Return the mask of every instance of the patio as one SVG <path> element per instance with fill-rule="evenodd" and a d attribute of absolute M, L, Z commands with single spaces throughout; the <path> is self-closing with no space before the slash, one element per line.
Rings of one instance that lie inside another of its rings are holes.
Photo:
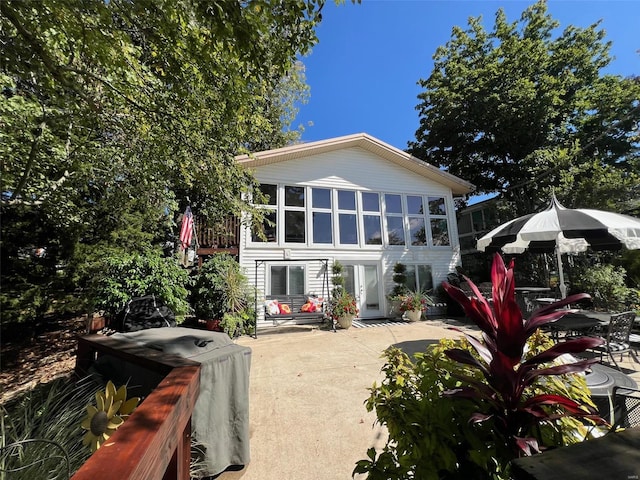
<path fill-rule="evenodd" d="M 237 342 L 252 349 L 252 358 L 250 392 L 250 418 L 251 462 L 242 471 L 222 473 L 218 478 L 222 480 L 241 479 L 245 480 L 292 479 L 349 479 L 357 461 L 366 457 L 366 450 L 372 446 L 382 447 L 386 433 L 379 425 L 373 426 L 376 414 L 365 411 L 364 403 L 368 396 L 368 388 L 381 378 L 380 370 L 383 364 L 380 353 L 391 345 L 399 346 L 409 353 L 422 351 L 427 344 L 444 337 L 456 338 L 460 334 L 446 328 L 455 325 L 464 329 L 475 330 L 474 326 L 461 324 L 455 320 L 439 319 L 407 324 L 340 330 L 336 333 L 303 326 L 282 327 L 261 331 L 258 339 L 242 336 Z M 626 358 L 621 367 L 628 373 L 639 366 Z M 635 371 L 629 375 L 640 384 L 640 371 Z"/>

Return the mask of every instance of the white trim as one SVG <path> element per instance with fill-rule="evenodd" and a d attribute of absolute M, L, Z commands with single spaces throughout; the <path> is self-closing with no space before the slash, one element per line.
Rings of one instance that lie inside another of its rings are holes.
<path fill-rule="evenodd" d="M 433 180 L 450 188 L 454 195 L 466 195 L 475 190 L 475 186 L 468 182 L 436 167 L 401 150 L 364 133 L 360 133 L 314 142 L 297 144 L 281 148 L 237 156 L 236 161 L 250 169 L 271 164 L 353 147 L 358 147 L 370 152 L 426 178 Z"/>

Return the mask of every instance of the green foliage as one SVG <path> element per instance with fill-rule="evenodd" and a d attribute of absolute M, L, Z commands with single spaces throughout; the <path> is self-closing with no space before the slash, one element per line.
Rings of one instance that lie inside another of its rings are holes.
<path fill-rule="evenodd" d="M 460 387 L 461 383 L 452 375 L 454 371 L 476 381 L 484 381 L 479 371 L 451 360 L 444 352 L 453 348 L 473 351 L 466 340 L 445 339 L 414 356 L 413 360 L 397 348 L 389 348 L 384 355 L 386 361 L 382 371 L 385 377 L 380 385 L 374 384 L 366 404 L 368 411 L 375 410 L 378 422 L 388 429 L 389 437 L 381 452 L 371 448 L 367 453 L 368 458 L 358 461 L 354 473 L 365 473 L 370 480 L 409 479 L 508 479 L 512 452 L 506 440 L 498 435 L 488 422 L 476 423 L 467 421 L 478 406 L 469 399 L 453 399 L 443 396 L 444 392 Z M 591 405 L 590 394 L 583 377 L 576 373 L 539 380 L 533 384 L 530 394 L 536 395 L 542 392 L 569 396 Z M 588 429 L 578 420 L 566 417 L 540 425 L 541 435 L 550 445 L 566 445 L 579 441 L 588 435 Z M 528 357 L 547 349 L 552 342 L 546 335 L 539 333 L 530 338 Z"/>
<path fill-rule="evenodd" d="M 598 23 L 583 29 L 570 25 L 558 34 L 559 23 L 547 13 L 547 3 L 542 0 L 526 8 L 517 22 L 509 22 L 503 10 L 498 10 L 492 30 L 485 29 L 480 18 L 469 18 L 468 28 L 453 27 L 450 41 L 435 51 L 433 70 L 428 78 L 419 82 L 424 89 L 419 95 L 420 128 L 416 131 L 416 140 L 408 145 L 411 153 L 475 184 L 478 192 L 504 192 L 507 199 L 515 203 L 517 216 L 534 211 L 553 186 L 577 203 L 597 198 L 603 202 L 609 190 L 620 205 L 634 198 L 623 189 L 599 182 L 608 179 L 638 189 L 638 146 L 637 123 L 640 118 L 637 100 L 640 96 L 640 83 L 634 78 L 625 78 L 600 73 L 610 62 L 610 45 Z M 564 188 L 568 182 L 575 187 L 575 192 Z M 589 194 L 586 198 L 580 197 L 580 192 Z M 598 186 L 590 191 L 591 183 Z"/>
<path fill-rule="evenodd" d="M 90 452 L 82 444 L 83 431 L 79 426 L 86 413 L 86 406 L 94 401 L 94 396 L 99 386 L 86 379 L 76 383 L 64 377 L 37 388 L 7 405 L 0 406 L 1 424 L 0 447 L 26 441 L 23 445 L 7 449 L 0 457 L 0 479 L 29 480 L 40 478 L 67 478 L 67 463 L 61 458 L 66 457 L 69 462 L 69 470 L 72 474 L 89 458 Z M 28 467 L 6 474 L 1 471 Z"/>
<path fill-rule="evenodd" d="M 343 293 L 345 281 L 344 274 L 343 276 L 344 267 L 338 260 L 334 260 L 332 267 L 332 282 L 333 286 L 332 293 L 332 297 L 339 297 Z"/>
<path fill-rule="evenodd" d="M 298 104 L 306 99 L 303 69 L 296 61 L 298 54 L 305 54 L 317 40 L 314 32 L 325 0 L 304 0 L 293 2 L 174 0 L 109 1 L 41 0 L 36 3 L 9 0 L 0 2 L 0 90 L 0 124 L 1 192 L 3 227 L 2 254 L 2 305 L 11 307 L 11 318 L 32 318 L 60 304 L 60 299 L 86 285 L 79 283 L 96 260 L 116 248 L 137 251 L 174 241 L 176 225 L 173 218 L 190 202 L 197 215 L 214 223 L 229 215 L 253 209 L 244 199 L 257 187 L 253 177 L 233 160 L 235 155 L 251 150 L 279 147 L 297 138 L 298 132 L 289 128 Z M 19 250 L 37 249 L 47 247 L 47 262 L 53 265 L 34 274 L 31 260 L 23 251 L 7 264 L 4 260 Z M 3 320 L 10 315 L 3 307 Z"/>
<path fill-rule="evenodd" d="M 236 332 L 236 328 L 240 327 L 240 333 L 249 333 L 250 324 L 254 318 L 254 293 L 238 262 L 228 254 L 217 254 L 205 261 L 199 270 L 190 295 L 190 301 L 198 318 L 206 320 L 211 319 L 220 319 L 222 328 L 232 337 Z"/>
<path fill-rule="evenodd" d="M 412 291 L 414 292 L 409 292 L 401 297 L 400 311 L 403 312 L 420 310 L 424 312 L 427 308 L 429 306 L 434 304 L 433 299 L 428 295 L 421 291 Z"/>
<path fill-rule="evenodd" d="M 139 253 L 130 253 L 119 251 L 106 256 L 97 264 L 90 294 L 93 304 L 97 310 L 103 310 L 109 315 L 113 316 L 123 308 L 131 298 L 153 294 L 166 304 L 175 313 L 177 323 L 181 323 L 189 312 L 189 306 L 187 300 L 188 291 L 187 286 L 189 281 L 187 271 L 177 263 L 176 259 L 162 256 L 161 252 L 157 250 L 149 250 Z"/>
<path fill-rule="evenodd" d="M 591 295 L 594 307 L 601 310 L 616 311 L 626 310 L 634 301 L 634 290 L 627 287 L 625 281 L 626 275 L 626 271 L 623 267 L 606 264 L 583 267 L 581 271 L 577 272 L 574 284 L 572 290 L 578 289 Z"/>
<path fill-rule="evenodd" d="M 341 290 L 339 294 L 332 297 L 330 305 L 330 310 L 332 318 L 335 319 L 350 315 L 357 316 L 359 312 L 355 298 L 350 293 Z"/>
<path fill-rule="evenodd" d="M 408 293 L 406 270 L 406 265 L 398 261 L 394 266 L 393 270 L 394 274 L 393 275 L 394 287 L 389 297 L 391 299 L 398 299 L 404 295 Z"/>

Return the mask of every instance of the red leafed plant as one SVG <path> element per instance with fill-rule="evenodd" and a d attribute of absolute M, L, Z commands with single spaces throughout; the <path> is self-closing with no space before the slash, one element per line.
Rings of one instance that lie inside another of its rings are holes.
<path fill-rule="evenodd" d="M 592 407 L 580 404 L 564 396 L 553 394 L 532 394 L 527 391 L 537 377 L 545 375 L 558 375 L 584 371 L 597 360 L 583 360 L 573 363 L 544 366 L 561 355 L 578 353 L 601 344 L 602 339 L 587 337 L 561 342 L 527 360 L 522 359 L 528 338 L 541 326 L 557 320 L 572 310 L 562 308 L 590 296 L 586 294 L 577 294 L 535 311 L 529 319 L 525 321 L 515 299 L 515 288 L 512 259 L 507 269 L 500 254 L 495 254 L 491 271 L 492 285 L 493 309 L 474 284 L 467 278 L 475 296 L 469 297 L 460 289 L 444 282 L 443 286 L 449 295 L 460 303 L 466 314 L 482 330 L 482 341 L 471 335 L 465 335 L 478 354 L 479 358 L 462 349 L 451 349 L 444 352 L 452 359 L 479 369 L 485 377 L 486 383 L 451 372 L 466 385 L 445 393 L 449 396 L 473 399 L 482 410 L 472 415 L 470 421 L 477 422 L 492 421 L 497 434 L 501 434 L 519 456 L 539 452 L 542 446 L 535 427 L 540 423 L 567 416 L 588 418 L 599 424 L 604 422 Z M 559 406 L 564 412 L 557 413 Z"/>

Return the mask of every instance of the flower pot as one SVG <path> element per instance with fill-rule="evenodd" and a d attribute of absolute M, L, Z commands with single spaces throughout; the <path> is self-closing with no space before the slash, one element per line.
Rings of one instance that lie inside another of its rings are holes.
<path fill-rule="evenodd" d="M 218 319 L 208 319 L 204 320 L 200 319 L 199 323 L 204 326 L 205 329 L 211 331 L 222 331 L 222 328 L 220 324 L 220 320 Z"/>
<path fill-rule="evenodd" d="M 337 321 L 341 328 L 346 329 L 350 328 L 352 326 L 352 322 L 355 316 L 356 315 L 343 315 L 345 316 L 338 317 Z"/>
<path fill-rule="evenodd" d="M 409 321 L 414 322 L 419 321 L 422 315 L 422 310 L 409 310 L 405 312 L 405 316 Z"/>

